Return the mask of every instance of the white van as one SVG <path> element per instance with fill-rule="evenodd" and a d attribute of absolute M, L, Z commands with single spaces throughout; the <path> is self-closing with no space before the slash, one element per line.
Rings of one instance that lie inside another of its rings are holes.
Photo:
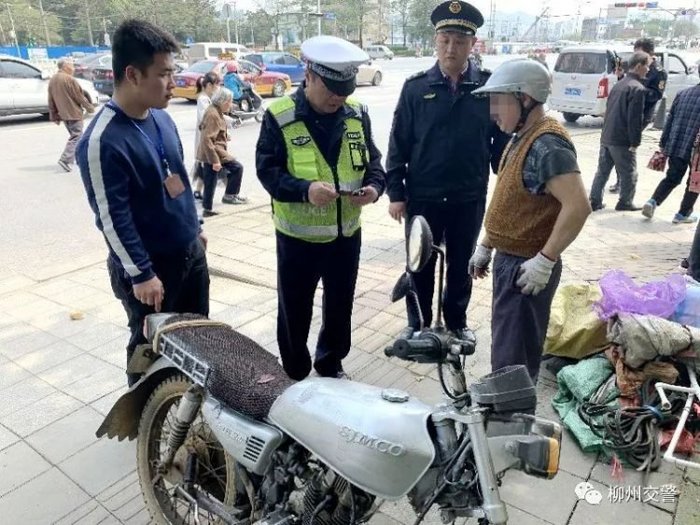
<path fill-rule="evenodd" d="M 394 54 L 387 46 L 383 45 L 371 45 L 365 47 L 365 50 L 372 59 L 385 58 L 390 60 L 394 58 Z"/>
<path fill-rule="evenodd" d="M 632 53 L 632 48 L 616 48 L 596 46 L 577 46 L 563 49 L 558 58 L 552 76 L 552 93 L 548 101 L 549 108 L 563 113 L 564 119 L 568 122 L 574 122 L 583 115 L 601 116 L 605 114 L 607 99 L 610 91 L 617 81 L 616 70 L 617 61 L 627 61 Z M 665 94 L 665 107 L 668 112 L 675 96 L 681 89 L 695 85 L 697 81 L 694 68 L 687 65 L 677 54 L 659 50 L 656 52 L 657 59 L 668 74 L 668 81 Z"/>
<path fill-rule="evenodd" d="M 201 60 L 217 60 L 221 54 L 232 54 L 234 59 L 239 55 L 252 52 L 246 47 L 240 44 L 221 42 L 199 42 L 188 45 L 185 51 L 190 65 Z"/>

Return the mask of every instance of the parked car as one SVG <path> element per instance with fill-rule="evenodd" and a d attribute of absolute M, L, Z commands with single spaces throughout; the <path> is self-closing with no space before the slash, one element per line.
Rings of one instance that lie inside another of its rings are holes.
<path fill-rule="evenodd" d="M 14 57 L 0 54 L 0 116 L 28 114 L 42 114 L 48 116 L 49 112 L 48 103 L 48 85 L 51 74 L 39 69 L 27 61 Z M 88 99 L 96 106 L 99 101 L 99 96 L 91 82 L 81 79 L 76 79 L 80 85 Z"/>
<path fill-rule="evenodd" d="M 358 69 L 359 69 L 357 76 L 357 84 L 370 84 L 374 86 L 378 86 L 382 83 L 383 75 L 381 68 L 373 62 L 360 65 Z"/>
<path fill-rule="evenodd" d="M 262 96 L 282 96 L 291 86 L 291 80 L 288 75 L 263 70 L 251 62 L 244 60 L 233 61 L 219 60 L 205 60 L 194 64 L 184 71 L 175 75 L 175 82 L 176 86 L 173 92 L 174 97 L 180 97 L 193 101 L 197 99 L 196 88 L 196 80 L 211 71 L 215 71 L 222 79 L 227 71 L 227 62 L 235 62 L 243 75 L 243 79 L 253 84 L 257 92 Z"/>
<path fill-rule="evenodd" d="M 365 47 L 365 50 L 372 59 L 384 58 L 390 60 L 394 58 L 394 54 L 387 46 L 383 45 L 371 45 Z"/>
<path fill-rule="evenodd" d="M 114 87 L 114 75 L 112 65 L 112 58 L 109 54 L 109 58 L 104 65 L 95 66 L 92 71 L 93 77 L 93 82 L 96 90 L 101 93 L 111 97 L 113 95 Z"/>
<path fill-rule="evenodd" d="M 240 55 L 246 54 L 251 52 L 251 50 L 240 44 L 216 42 L 199 42 L 191 44 L 186 48 L 185 53 L 187 55 L 189 64 L 192 65 L 202 60 L 219 60 L 221 55 L 226 54 L 231 54 L 231 59 L 236 59 Z"/>
<path fill-rule="evenodd" d="M 262 69 L 273 72 L 283 73 L 289 75 L 293 84 L 297 84 L 303 81 L 306 67 L 303 61 L 290 53 L 284 52 L 260 52 L 245 54 L 242 58 L 253 63 Z"/>
<path fill-rule="evenodd" d="M 93 68 L 107 65 L 111 65 L 111 53 L 101 53 L 99 54 L 91 54 L 75 60 L 74 65 L 75 69 L 74 74 L 75 77 L 85 79 L 91 81 L 93 80 Z"/>
<path fill-rule="evenodd" d="M 583 115 L 604 116 L 607 100 L 610 91 L 617 82 L 617 76 L 615 72 L 618 62 L 623 62 L 632 55 L 632 50 L 628 48 L 619 49 L 597 46 L 578 46 L 563 49 L 558 58 L 553 73 L 552 93 L 548 101 L 549 108 L 563 113 L 564 119 L 568 122 L 574 122 Z M 697 78 L 693 67 L 689 67 L 678 54 L 663 50 L 657 50 L 657 59 L 669 75 L 665 93 L 666 109 L 669 109 L 678 91 L 697 84 Z"/>

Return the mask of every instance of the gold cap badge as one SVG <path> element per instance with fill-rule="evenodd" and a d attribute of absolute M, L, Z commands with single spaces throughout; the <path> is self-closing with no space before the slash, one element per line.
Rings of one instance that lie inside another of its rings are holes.
<path fill-rule="evenodd" d="M 460 12 L 462 8 L 460 3 L 457 1 L 452 1 L 449 6 L 449 11 L 454 14 L 456 14 Z"/>

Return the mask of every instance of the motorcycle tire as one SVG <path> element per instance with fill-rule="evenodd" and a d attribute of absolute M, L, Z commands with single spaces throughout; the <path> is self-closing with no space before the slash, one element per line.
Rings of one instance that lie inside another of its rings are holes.
<path fill-rule="evenodd" d="M 167 427 L 176 412 L 179 401 L 192 383 L 183 375 L 179 374 L 166 379 L 155 388 L 145 406 L 140 421 L 137 440 L 137 470 L 142 493 L 153 524 L 162 525 L 187 525 L 194 523 L 190 504 L 182 497 L 172 497 L 169 493 L 184 476 L 180 465 L 187 465 L 188 450 L 196 450 L 198 464 L 196 485 L 228 506 L 235 505 L 237 497 L 235 460 L 227 454 L 199 413 L 190 428 L 183 444 L 177 451 L 172 466 L 158 481 L 154 481 L 159 474 L 156 465 L 167 442 Z M 221 519 L 199 508 L 199 523 L 211 525 L 222 523 Z"/>

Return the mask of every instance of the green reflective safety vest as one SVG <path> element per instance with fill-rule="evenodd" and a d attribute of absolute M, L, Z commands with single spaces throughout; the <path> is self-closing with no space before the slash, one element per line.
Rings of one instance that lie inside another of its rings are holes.
<path fill-rule="evenodd" d="M 337 166 L 332 167 L 328 164 L 312 137 L 305 123 L 295 118 L 295 102 L 291 97 L 286 96 L 269 105 L 269 110 L 278 123 L 283 135 L 287 152 L 287 170 L 293 176 L 302 180 L 328 182 L 341 192 L 351 192 L 361 188 L 367 165 L 367 148 L 361 118 L 362 112 L 361 105 L 352 99 L 345 102 L 355 111 L 353 116 L 345 120 L 346 128 L 343 134 Z M 354 206 L 345 194 L 323 207 L 318 207 L 308 202 L 281 202 L 273 199 L 273 220 L 277 230 L 287 235 L 310 242 L 323 243 L 330 242 L 341 236 L 350 237 L 360 229 L 360 219 L 361 207 Z"/>

